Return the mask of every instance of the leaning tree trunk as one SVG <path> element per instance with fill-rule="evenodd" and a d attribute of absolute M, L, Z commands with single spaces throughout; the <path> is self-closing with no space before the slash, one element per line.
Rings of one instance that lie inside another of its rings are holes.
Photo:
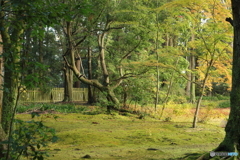
<path fill-rule="evenodd" d="M 75 58 L 75 64 L 78 70 L 81 71 L 81 60 L 78 56 L 78 58 Z M 75 81 L 73 86 L 75 87 L 73 88 L 80 88 L 80 84 L 81 84 L 79 80 L 77 80 L 78 81 Z"/>
<path fill-rule="evenodd" d="M 194 114 L 193 123 L 192 127 L 195 128 L 197 127 L 198 117 L 199 111 L 201 104 L 202 99 L 205 91 L 206 85 L 209 75 L 210 70 L 213 65 L 213 59 L 211 59 L 209 65 L 205 74 L 205 75 L 202 86 L 200 96 L 198 99 L 196 106 L 196 109 Z"/>

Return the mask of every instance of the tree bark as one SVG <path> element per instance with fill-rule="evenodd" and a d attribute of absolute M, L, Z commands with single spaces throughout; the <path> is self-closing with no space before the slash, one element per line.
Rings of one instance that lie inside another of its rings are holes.
<path fill-rule="evenodd" d="M 193 72 L 196 67 L 196 63 L 195 65 L 196 61 L 195 57 L 191 52 L 190 58 L 191 70 L 192 72 L 190 74 L 191 78 L 190 87 L 190 103 L 195 103 L 196 99 L 195 86 L 196 86 L 195 81 L 196 77 L 195 79 L 195 73 Z"/>
<path fill-rule="evenodd" d="M 66 65 L 65 64 L 64 71 L 64 97 L 63 102 L 72 102 L 73 99 L 72 98 L 73 82 L 73 73 L 71 69 Z"/>
<path fill-rule="evenodd" d="M 91 47 L 88 47 L 88 78 L 89 80 L 93 79 L 92 66 L 92 52 Z M 88 103 L 91 104 L 96 103 L 97 99 L 96 101 L 96 97 L 94 93 L 94 89 L 93 86 L 89 85 L 88 86 Z"/>
<path fill-rule="evenodd" d="M 104 40 L 105 40 L 106 33 L 105 32 L 101 34 L 99 34 L 98 39 L 99 51 L 100 49 L 99 53 L 100 52 L 99 56 L 100 60 L 100 65 L 102 70 L 103 78 L 103 84 L 104 86 L 108 86 L 109 84 L 109 75 L 106 64 L 105 59 L 105 44 Z"/>
<path fill-rule="evenodd" d="M 189 99 L 190 98 L 190 94 L 191 84 L 191 80 L 190 82 L 191 78 L 191 72 L 188 72 L 187 70 L 186 76 L 187 74 L 187 78 L 189 79 L 187 82 L 185 92 L 186 90 L 186 95 Z M 190 65 L 189 65 L 188 69 L 191 70 L 191 65 L 190 56 L 187 56 L 186 58 L 188 61 Z M 189 101 L 190 103 L 190 100 Z"/>
<path fill-rule="evenodd" d="M 160 84 L 159 80 L 160 70 L 158 64 L 156 67 L 156 75 L 157 73 L 156 77 L 157 75 L 156 80 L 157 80 L 156 85 L 155 101 L 154 107 L 155 109 L 155 113 L 157 110 L 157 106 L 159 102 L 159 92 Z M 159 63 L 159 55 L 158 51 L 159 47 L 159 41 L 158 43 L 159 39 L 159 31 L 160 27 L 159 26 L 158 20 L 159 16 L 158 18 L 158 13 L 156 13 L 156 24 L 157 22 L 156 27 L 157 25 L 156 41 L 155 45 L 156 55 L 157 63 Z M 157 5 L 158 7 L 158 3 L 157 1 Z"/>
<path fill-rule="evenodd" d="M 2 109 L 2 105 L 3 91 L 2 93 L 3 89 L 2 87 L 3 85 L 3 78 L 1 77 L 5 76 L 2 74 L 4 73 L 3 70 L 3 58 L 0 58 L 0 125 L 1 123 Z M 2 38 L 0 34 L 0 53 L 1 57 L 3 55 L 3 51 Z"/>
<path fill-rule="evenodd" d="M 1 125 L 0 126 L 0 142 L 5 141 L 7 138 L 6 134 Z M 3 151 L 6 150 L 7 150 L 7 145 L 3 144 L 5 145 L 0 145 L 0 159 L 5 157 L 5 155 Z"/>
<path fill-rule="evenodd" d="M 187 75 L 190 81 L 187 82 L 186 93 L 186 94 L 189 98 L 189 102 L 191 103 L 195 103 L 196 99 L 195 92 L 195 85 L 196 87 L 195 80 L 196 79 L 195 76 L 194 69 L 196 69 L 196 58 L 192 52 L 193 50 L 193 48 L 188 49 L 190 50 L 190 54 L 187 59 L 188 59 L 190 65 L 189 66 L 189 70 L 192 72 L 187 72 Z M 191 41 L 194 41 L 195 40 L 195 36 L 192 32 Z"/>
<path fill-rule="evenodd" d="M 39 38 L 38 39 L 38 51 L 39 55 L 38 59 L 40 64 L 43 64 L 44 58 L 43 60 L 44 55 L 43 50 L 43 40 Z M 40 78 L 41 80 L 44 75 L 43 70 L 39 70 L 39 74 L 38 72 Z M 39 86 L 42 90 L 43 86 L 43 81 L 39 81 Z"/>
<path fill-rule="evenodd" d="M 233 25 L 234 29 L 234 36 L 233 55 L 232 76 L 232 90 L 230 96 L 230 112 L 228 122 L 225 129 L 226 134 L 224 140 L 220 144 L 216 150 L 217 151 L 221 151 L 236 152 L 240 153 L 240 145 L 239 147 L 240 141 L 240 126 L 239 128 L 240 120 L 240 90 L 240 44 L 240 0 L 232 0 Z"/>
<path fill-rule="evenodd" d="M 3 84 L 3 80 L 2 76 L 4 76 L 3 73 L 3 60 L 4 59 L 0 58 L 0 87 L 1 85 L 0 94 L 0 125 L 1 123 L 2 115 L 2 100 L 3 94 L 2 90 L 3 90 L 2 86 Z M 0 142 L 4 141 L 5 139 L 6 141 L 6 134 L 2 127 L 2 126 L 1 124 L 0 126 Z M 0 145 L 0 159 L 5 157 L 4 153 L 3 155 L 3 150 L 6 150 L 7 148 L 7 146 L 5 145 Z M 0 43 L 0 55 L 4 54 L 3 53 L 3 47 Z M 0 41 L 2 44 L 2 39 L 0 34 Z"/>
<path fill-rule="evenodd" d="M 76 58 L 75 60 L 75 64 L 78 70 L 80 71 L 81 69 L 81 62 L 80 58 Z M 80 84 L 81 84 L 79 80 L 78 80 L 74 82 L 74 88 L 80 88 Z"/>
<path fill-rule="evenodd" d="M 4 65 L 4 83 L 2 107 L 2 115 L 1 119 L 2 127 L 6 134 L 8 134 L 10 126 L 11 117 L 13 113 L 13 109 L 15 106 L 17 98 L 19 84 L 20 74 L 20 53 L 22 48 L 21 45 L 21 37 L 23 33 L 23 28 L 24 24 L 20 17 L 17 16 L 15 17 L 18 21 L 12 29 L 12 33 L 10 35 L 8 31 L 9 28 L 5 27 L 7 28 L 1 30 L 1 34 L 3 43 L 3 49 L 4 55 L 3 53 Z M 4 20 L 4 18 L 1 18 L 0 22 L 0 26 L 6 26 Z M 5 17 L 4 13 L 2 10 L 0 13 L 0 17 Z M 21 13 L 17 14 L 21 16 Z"/>

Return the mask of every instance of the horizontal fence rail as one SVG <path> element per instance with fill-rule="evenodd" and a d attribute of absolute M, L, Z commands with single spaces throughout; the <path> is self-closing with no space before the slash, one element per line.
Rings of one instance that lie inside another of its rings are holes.
<path fill-rule="evenodd" d="M 64 97 L 64 88 L 54 88 L 47 92 L 43 92 L 39 89 L 27 90 L 23 91 L 20 95 L 19 102 L 56 102 L 63 101 Z M 73 101 L 87 101 L 88 97 L 88 89 L 86 88 L 73 88 L 73 94 L 72 92 L 73 97 Z"/>

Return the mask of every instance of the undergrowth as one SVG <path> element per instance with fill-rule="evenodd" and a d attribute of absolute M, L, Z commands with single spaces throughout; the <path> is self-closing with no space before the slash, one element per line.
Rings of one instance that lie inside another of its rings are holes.
<path fill-rule="evenodd" d="M 40 115 L 32 113 L 32 119 L 25 121 L 20 119 L 16 119 L 13 121 L 14 125 L 14 129 L 9 136 L 5 141 L 0 142 L 1 145 L 5 145 L 7 146 L 5 150 L 1 151 L 6 157 L 0 159 L 3 160 L 19 160 L 25 157 L 25 158 L 29 159 L 38 160 L 42 160 L 48 156 L 48 152 L 43 148 L 45 148 L 51 143 L 55 143 L 58 139 L 55 132 L 55 129 L 47 126 L 43 124 L 42 120 L 34 120 L 34 117 Z"/>
<path fill-rule="evenodd" d="M 18 106 L 17 109 L 17 113 L 23 113 L 36 111 L 40 112 L 49 111 L 53 111 L 61 113 L 79 113 L 92 114 L 92 115 L 100 113 L 99 109 L 92 110 L 85 106 L 72 104 L 61 104 L 43 103 L 31 103 L 29 104 L 23 104 Z"/>
<path fill-rule="evenodd" d="M 189 118 L 193 116 L 195 109 L 195 104 L 187 103 L 179 104 L 169 103 L 164 106 L 159 104 L 155 109 L 154 105 L 147 105 L 143 106 L 135 104 L 133 105 L 129 105 L 124 108 L 120 108 L 117 113 L 124 116 L 128 116 L 129 114 L 133 114 L 137 115 L 139 119 L 144 119 L 147 117 L 158 119 L 166 122 L 175 121 L 179 121 L 186 122 Z M 57 104 L 51 103 L 32 103 L 28 104 L 23 104 L 17 107 L 17 113 L 38 112 L 47 112 L 51 111 L 51 113 L 81 113 L 87 115 L 109 114 L 106 107 L 102 106 L 78 105 L 71 103 L 62 104 L 62 103 Z M 225 119 L 227 117 L 225 112 L 217 114 L 214 109 L 219 108 L 226 108 L 230 105 L 228 100 L 214 101 L 204 100 L 201 105 L 198 120 L 198 122 L 203 123 L 208 123 L 212 119 L 217 118 L 221 118 Z M 115 114 L 113 110 L 110 114 Z M 162 115 L 162 117 L 159 116 Z"/>

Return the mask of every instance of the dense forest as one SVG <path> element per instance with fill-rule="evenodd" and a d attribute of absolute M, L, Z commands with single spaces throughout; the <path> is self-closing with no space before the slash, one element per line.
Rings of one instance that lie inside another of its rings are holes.
<path fill-rule="evenodd" d="M 134 104 L 141 106 L 150 105 L 156 110 L 159 105 L 163 106 L 162 111 L 169 104 L 179 104 L 190 103 L 196 106 L 192 128 L 195 128 L 202 99 L 225 96 L 229 98 L 232 88 L 233 40 L 233 28 L 232 14 L 231 2 L 227 0 L 204 0 L 200 1 L 194 0 L 103 0 L 99 1 L 93 0 L 35 0 L 31 2 L 27 0 L 12 0 L 6 1 L 0 0 L 1 53 L 0 62 L 2 92 L 1 97 L 1 126 L 4 134 L 9 134 L 16 109 L 19 97 L 22 91 L 38 88 L 44 93 L 53 88 L 64 88 L 64 102 L 72 102 L 73 88 L 88 88 L 88 104 L 100 104 L 110 110 L 126 109 L 129 105 Z"/>

